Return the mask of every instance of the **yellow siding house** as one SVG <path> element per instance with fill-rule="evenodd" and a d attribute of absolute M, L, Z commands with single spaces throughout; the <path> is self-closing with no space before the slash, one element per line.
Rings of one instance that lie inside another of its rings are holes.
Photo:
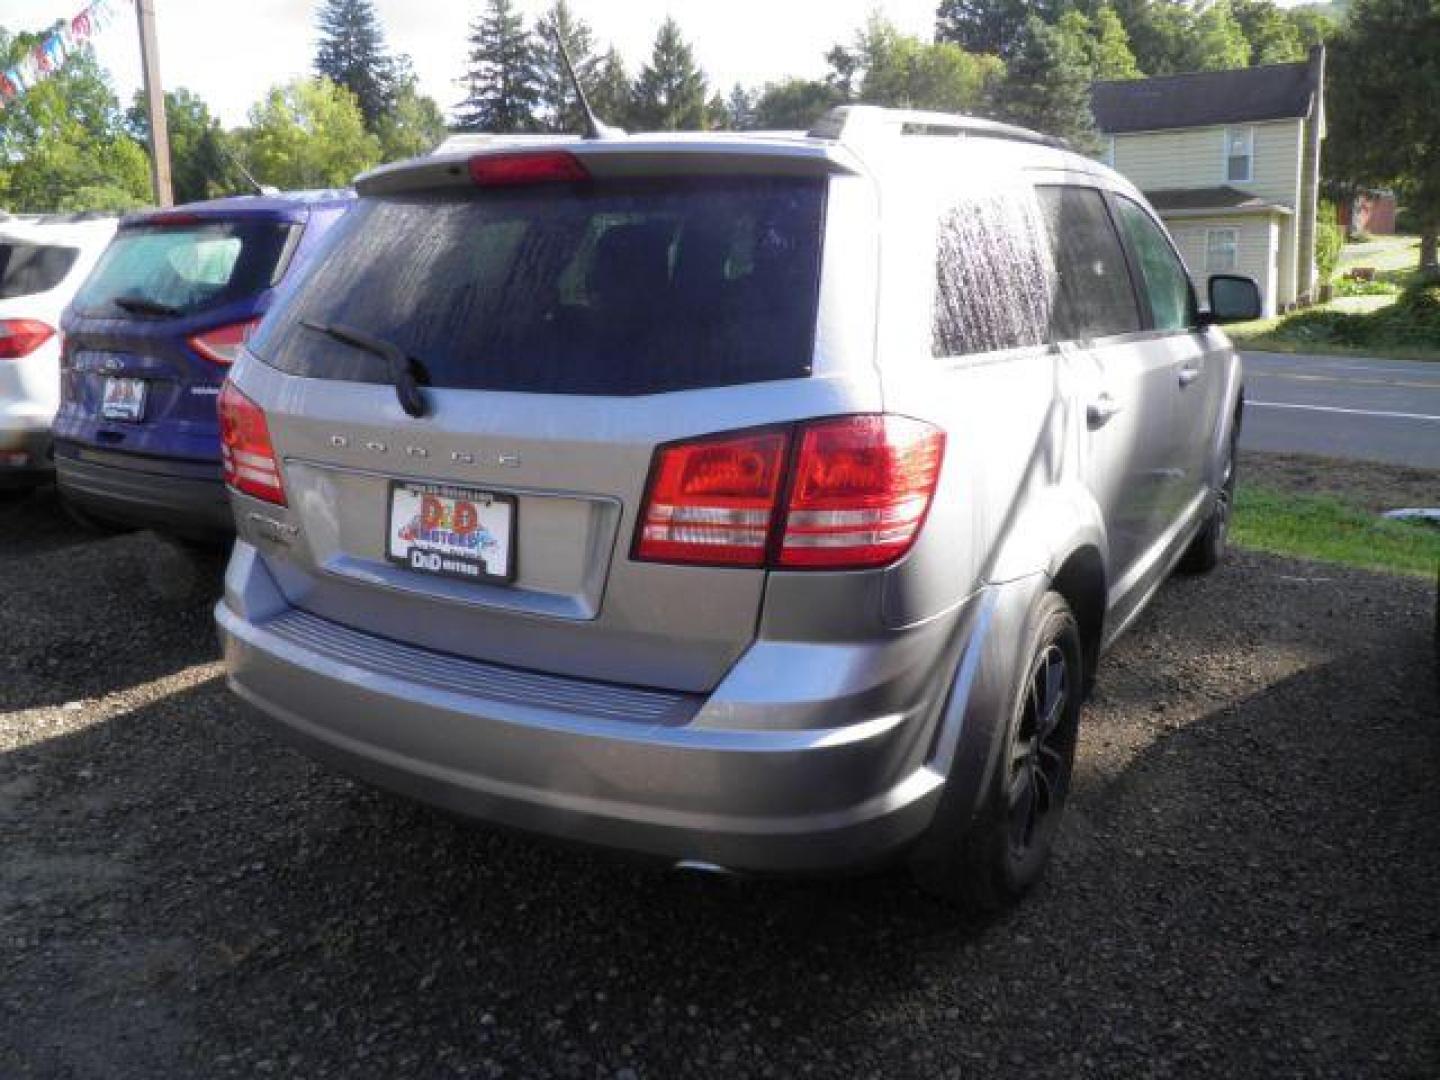
<path fill-rule="evenodd" d="M 1251 276 L 1260 284 L 1267 316 L 1313 300 L 1317 287 L 1314 251 L 1321 143 L 1324 137 L 1324 49 L 1317 46 L 1305 62 L 1094 84 L 1091 104 L 1104 141 L 1106 161 L 1140 187 L 1165 221 L 1202 293 L 1209 274 L 1229 272 Z"/>

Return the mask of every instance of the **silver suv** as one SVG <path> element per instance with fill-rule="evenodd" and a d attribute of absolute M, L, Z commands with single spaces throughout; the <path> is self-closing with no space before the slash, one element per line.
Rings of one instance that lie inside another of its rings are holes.
<path fill-rule="evenodd" d="M 232 688 L 313 754 L 372 782 L 484 821 L 648 853 L 682 865 L 760 872 L 853 869 L 907 853 L 924 884 L 944 895 L 994 907 L 1018 898 L 1043 870 L 1069 784 L 1080 711 L 1099 657 L 1178 563 L 1210 568 L 1223 552 L 1241 400 L 1241 366 L 1144 198 L 1118 174 L 1033 133 L 958 117 L 853 107 L 832 113 L 809 135 L 653 135 L 485 146 L 379 169 L 359 180 L 360 200 L 252 338 L 220 398 L 225 463 L 240 534 L 217 613 Z M 1259 304 L 1251 281 L 1215 280 L 1211 300 L 1242 316 Z"/>

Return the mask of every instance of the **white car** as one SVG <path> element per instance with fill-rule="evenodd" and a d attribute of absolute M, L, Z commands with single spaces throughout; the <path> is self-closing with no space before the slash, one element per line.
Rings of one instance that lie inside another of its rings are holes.
<path fill-rule="evenodd" d="M 111 216 L 61 215 L 10 217 L 0 215 L 0 498 L 22 494 L 49 478 L 53 470 L 50 452 L 51 426 L 60 401 L 61 314 L 115 233 L 117 219 Z"/>

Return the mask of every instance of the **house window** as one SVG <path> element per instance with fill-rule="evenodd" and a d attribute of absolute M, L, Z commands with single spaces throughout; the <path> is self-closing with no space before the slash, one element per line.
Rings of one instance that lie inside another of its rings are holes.
<path fill-rule="evenodd" d="M 1225 133 L 1226 163 L 1225 175 L 1227 182 L 1248 182 L 1253 179 L 1254 127 L 1242 127 L 1240 128 L 1227 128 Z"/>
<path fill-rule="evenodd" d="M 1206 273 L 1232 272 L 1238 268 L 1238 230 L 1231 228 L 1213 228 L 1207 230 L 1206 245 Z"/>

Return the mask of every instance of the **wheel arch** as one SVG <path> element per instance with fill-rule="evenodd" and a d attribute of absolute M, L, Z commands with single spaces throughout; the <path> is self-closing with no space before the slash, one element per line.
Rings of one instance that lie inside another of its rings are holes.
<path fill-rule="evenodd" d="M 1107 601 L 1107 585 L 1103 558 L 1098 548 L 1091 544 L 1084 544 L 1072 551 L 1052 575 L 1052 588 L 1063 597 L 1074 615 L 1080 630 L 1084 663 L 1084 693 L 1089 696 L 1094 687 L 1103 633 Z"/>

